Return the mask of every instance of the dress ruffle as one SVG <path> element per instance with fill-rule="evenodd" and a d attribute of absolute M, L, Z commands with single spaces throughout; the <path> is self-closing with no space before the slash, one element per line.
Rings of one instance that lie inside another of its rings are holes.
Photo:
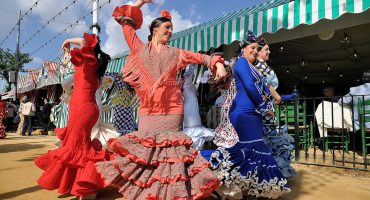
<path fill-rule="evenodd" d="M 288 134 L 287 130 L 287 126 L 284 126 L 280 127 L 280 129 L 275 126 L 270 127 L 267 125 L 264 126 L 264 131 L 263 138 L 269 149 L 277 162 L 278 165 L 280 170 L 285 178 L 287 178 L 291 177 L 296 174 L 296 173 L 295 169 L 291 166 L 291 163 L 294 157 L 292 154 L 294 147 L 294 138 L 290 135 Z"/>
<path fill-rule="evenodd" d="M 211 164 L 198 154 L 198 151 L 191 147 L 192 140 L 183 133 L 178 131 L 172 126 L 179 126 L 182 118 L 180 114 L 178 117 L 166 116 L 153 116 L 148 122 L 158 124 L 160 120 L 162 123 L 159 128 L 155 128 L 145 121 L 140 126 L 140 131 L 127 134 L 117 139 L 113 139 L 108 142 L 109 150 L 113 151 L 116 155 L 114 160 L 103 162 L 97 162 L 96 168 L 105 180 L 105 184 L 117 187 L 126 199 L 161 199 L 165 200 L 188 199 L 198 199 L 202 197 L 207 196 L 219 186 L 219 181 L 209 168 Z M 171 117 L 176 119 L 171 121 Z"/>
<path fill-rule="evenodd" d="M 142 27 L 143 20 L 142 11 L 137 7 L 128 5 L 124 5 L 120 7 L 116 7 L 112 15 L 115 19 L 118 17 L 123 17 L 130 22 L 135 30 L 140 29 L 141 25 Z M 119 21 L 116 22 L 120 23 Z"/>
<path fill-rule="evenodd" d="M 40 169 L 44 170 L 44 172 L 37 182 L 43 188 L 50 190 L 57 189 L 60 194 L 65 194 L 70 193 L 79 196 L 85 196 L 94 193 L 99 188 L 104 187 L 104 181 L 97 172 L 94 165 L 97 161 L 101 161 L 109 159 L 109 155 L 107 151 L 103 150 L 98 152 L 91 148 L 87 151 L 83 150 L 75 150 L 62 146 L 54 150 L 51 150 L 35 159 L 34 162 Z"/>
<path fill-rule="evenodd" d="M 266 197 L 275 199 L 284 194 L 290 192 L 290 190 L 287 185 L 287 181 L 280 172 L 276 162 L 262 140 L 261 140 L 243 144 L 239 142 L 230 148 L 218 148 L 211 156 L 211 162 L 213 170 L 221 181 L 223 186 L 222 188 L 225 195 L 230 196 L 234 198 L 238 198 L 242 197 L 242 191 L 248 191 L 248 195 L 253 195 L 259 197 Z"/>
<path fill-rule="evenodd" d="M 219 182 L 209 169 L 209 163 L 200 156 L 194 148 L 183 146 L 173 146 L 170 144 L 164 147 L 151 148 L 143 146 L 141 143 L 134 144 L 135 140 L 126 136 L 120 141 L 116 140 L 110 144 L 109 149 L 125 157 L 116 157 L 115 160 L 106 162 L 99 162 L 95 165 L 106 181 L 105 185 L 112 185 L 118 188 L 125 198 L 130 199 L 196 199 L 203 196 L 207 196 L 218 187 Z M 190 181 L 191 189 L 188 188 L 189 184 Z M 145 149 L 140 152 L 139 148 Z M 178 143 L 174 141 L 170 143 Z M 145 189 L 144 193 L 141 191 Z"/>
<path fill-rule="evenodd" d="M 85 33 L 84 34 L 85 41 L 85 46 L 84 46 L 81 48 L 74 48 L 71 52 L 71 61 L 74 66 L 81 66 L 84 62 L 88 63 L 92 65 L 97 62 L 97 60 L 95 56 L 94 49 L 97 43 L 98 43 L 98 39 L 96 35 Z"/>

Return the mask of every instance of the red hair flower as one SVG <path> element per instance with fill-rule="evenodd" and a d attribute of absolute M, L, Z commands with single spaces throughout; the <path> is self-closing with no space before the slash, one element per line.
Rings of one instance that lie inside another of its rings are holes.
<path fill-rule="evenodd" d="M 160 13 L 161 17 L 168 18 L 166 19 L 172 20 L 172 17 L 169 11 L 167 10 L 161 10 Z"/>

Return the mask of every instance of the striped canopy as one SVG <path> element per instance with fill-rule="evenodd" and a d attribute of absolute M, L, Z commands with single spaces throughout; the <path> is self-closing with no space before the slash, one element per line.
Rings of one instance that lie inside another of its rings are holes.
<path fill-rule="evenodd" d="M 246 30 L 252 30 L 255 34 L 260 35 L 264 33 L 273 33 L 283 28 L 288 29 L 292 29 L 301 24 L 305 24 L 310 25 L 315 23 L 322 19 L 328 19 L 332 20 L 337 18 L 346 13 L 360 13 L 366 11 L 370 6 L 370 0 L 284 0 L 273 0 L 267 3 L 237 11 L 227 14 L 220 18 L 203 24 L 201 24 L 174 34 L 170 43 L 172 46 L 197 52 L 201 50 L 206 51 L 213 47 L 217 47 L 223 44 L 229 44 L 234 41 L 242 39 Z"/>

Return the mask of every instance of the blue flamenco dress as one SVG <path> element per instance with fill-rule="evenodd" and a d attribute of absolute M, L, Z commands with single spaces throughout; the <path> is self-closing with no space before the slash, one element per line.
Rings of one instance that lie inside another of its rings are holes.
<path fill-rule="evenodd" d="M 230 120 L 239 137 L 239 141 L 233 146 L 229 148 L 219 148 L 211 155 L 210 160 L 213 169 L 222 183 L 222 185 L 219 191 L 223 195 L 239 199 L 243 199 L 243 192 L 248 191 L 248 195 L 271 198 L 275 199 L 284 194 L 290 192 L 286 180 L 280 170 L 275 159 L 271 154 L 271 150 L 267 147 L 262 138 L 263 132 L 263 126 L 261 113 L 268 110 L 268 106 L 263 100 L 262 95 L 268 91 L 260 74 L 244 57 L 238 59 L 234 69 L 234 75 L 237 93 L 230 109 Z"/>
<path fill-rule="evenodd" d="M 272 117 L 264 113 L 261 112 L 264 126 L 263 129 L 263 137 L 264 141 L 272 152 L 272 154 L 276 160 L 279 167 L 284 177 L 289 178 L 297 173 L 291 165 L 291 162 L 294 157 L 292 154 L 294 147 L 294 138 L 288 134 L 287 127 L 288 126 L 284 125 L 279 128 L 276 123 L 276 117 Z M 259 61 L 255 66 L 261 73 L 265 78 L 265 83 L 266 85 L 270 84 L 275 90 L 278 88 L 279 82 L 275 73 L 273 69 L 269 67 L 265 61 Z M 274 107 L 273 107 L 275 100 L 273 96 L 269 96 L 268 101 L 270 105 L 271 111 L 274 111 Z M 294 98 L 294 94 L 290 95 L 284 95 L 282 96 L 285 100 Z"/>

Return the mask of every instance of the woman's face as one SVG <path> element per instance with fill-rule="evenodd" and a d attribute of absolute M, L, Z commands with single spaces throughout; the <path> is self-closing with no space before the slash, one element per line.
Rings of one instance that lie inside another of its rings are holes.
<path fill-rule="evenodd" d="M 157 40 L 158 41 L 164 44 L 169 43 L 167 42 L 171 39 L 172 35 L 173 28 L 172 24 L 173 23 L 168 21 L 163 23 L 159 26 L 160 27 L 154 28 L 153 32 L 154 36 Z"/>
<path fill-rule="evenodd" d="M 263 60 L 265 61 L 269 60 L 270 50 L 269 51 L 269 46 L 266 44 L 258 53 L 258 57 Z"/>
<path fill-rule="evenodd" d="M 257 43 L 253 43 L 246 46 L 243 50 L 243 55 L 249 62 L 254 63 L 256 59 L 258 52 L 258 43 L 256 42 Z"/>

